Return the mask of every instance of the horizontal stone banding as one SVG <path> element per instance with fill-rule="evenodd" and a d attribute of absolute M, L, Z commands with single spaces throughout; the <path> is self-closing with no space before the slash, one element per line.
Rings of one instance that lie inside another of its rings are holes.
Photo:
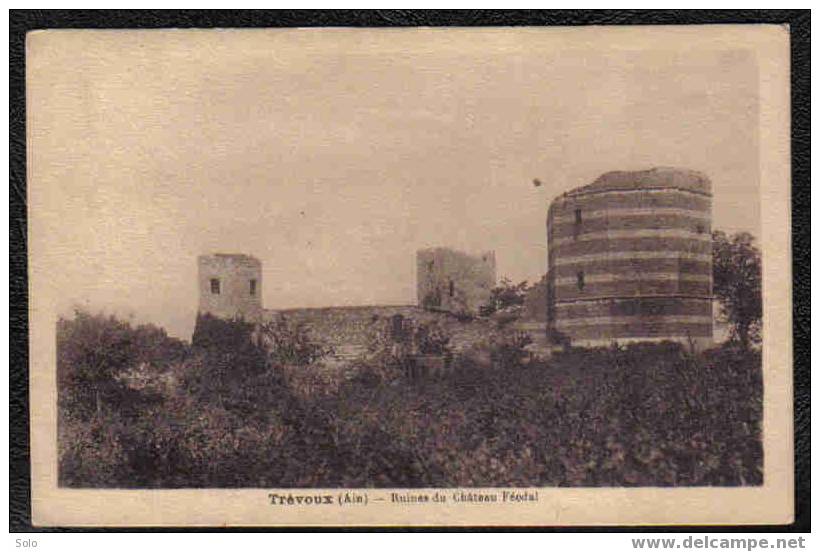
<path fill-rule="evenodd" d="M 612 296 L 617 297 L 651 295 L 668 295 L 672 296 L 677 294 L 703 296 L 711 296 L 711 286 L 709 282 L 667 281 L 634 281 L 630 282 L 594 283 L 585 285 L 583 290 L 579 290 L 576 286 L 556 287 L 554 293 L 556 301 L 580 298 L 587 296 Z"/>
<path fill-rule="evenodd" d="M 556 304 L 556 314 L 558 318 L 563 319 L 615 316 L 666 315 L 699 315 L 711 318 L 713 310 L 711 299 L 685 299 L 674 297 L 653 297 L 649 298 L 629 299 L 607 299 L 591 301 Z"/>
<path fill-rule="evenodd" d="M 571 241 L 551 246 L 556 259 L 561 258 L 565 260 L 579 256 L 598 253 L 613 252 L 650 251 L 682 252 L 706 254 L 711 254 L 712 245 L 711 241 L 677 237 L 637 237 L 633 238 L 598 239 L 586 241 Z"/>
<path fill-rule="evenodd" d="M 637 281 L 644 282 L 657 282 L 661 281 L 666 282 L 682 281 L 693 282 L 711 282 L 713 277 L 709 274 L 696 274 L 672 272 L 645 272 L 641 273 L 619 273 L 597 274 L 588 275 L 584 272 L 584 285 L 600 283 L 629 282 Z M 561 277 L 555 279 L 555 285 L 558 287 L 569 285 L 576 286 L 578 282 L 578 275 L 573 276 Z"/>
<path fill-rule="evenodd" d="M 579 317 L 571 319 L 564 319 L 556 321 L 556 327 L 561 328 L 565 327 L 584 326 L 619 325 L 628 324 L 654 325 L 671 324 L 711 324 L 712 320 L 711 315 L 633 315 L 627 316 Z"/>
<path fill-rule="evenodd" d="M 657 250 L 631 250 L 627 251 L 610 251 L 580 254 L 569 256 L 556 256 L 552 264 L 556 267 L 586 263 L 659 259 L 691 260 L 692 261 L 711 262 L 712 258 L 711 252 L 700 252 Z"/>
<path fill-rule="evenodd" d="M 624 217 L 669 216 L 676 216 L 685 217 L 688 219 L 696 219 L 708 222 L 711 218 L 707 210 L 703 210 L 669 207 L 635 208 L 626 207 L 620 208 L 614 206 L 603 209 L 591 210 L 582 209 L 582 223 L 603 219 L 612 219 Z M 552 221 L 554 225 L 566 223 L 575 224 L 575 212 L 567 214 L 555 215 Z"/>
<path fill-rule="evenodd" d="M 676 335 L 659 335 L 661 336 L 643 337 L 620 337 L 615 339 L 604 337 L 600 338 L 577 340 L 573 341 L 573 346 L 590 347 L 611 347 L 614 342 L 621 346 L 628 345 L 632 343 L 659 343 L 667 341 L 680 343 L 687 346 L 693 341 L 696 343 L 700 340 L 705 341 L 711 345 L 711 336 L 691 336 L 691 341 L 686 336 Z"/>
<path fill-rule="evenodd" d="M 614 171 L 603 175 L 590 185 L 575 189 L 556 199 L 550 206 L 547 219 L 549 282 L 547 298 L 551 328 L 569 338 L 572 343 L 610 343 L 615 340 L 691 340 L 695 338 L 708 342 L 712 335 L 712 251 L 710 182 L 704 174 L 682 169 L 658 168 L 645 171 Z"/>
<path fill-rule="evenodd" d="M 576 276 L 578 271 L 583 271 L 585 275 L 606 274 L 629 274 L 633 275 L 654 272 L 659 272 L 712 275 L 712 267 L 710 262 L 702 260 L 696 260 L 669 258 L 651 258 L 649 259 L 631 259 L 582 261 L 568 264 L 558 265 L 553 271 L 555 279 L 565 277 Z"/>
<path fill-rule="evenodd" d="M 566 299 L 557 299 L 553 302 L 558 306 L 572 304 L 577 304 L 593 302 L 605 300 L 644 300 L 654 298 L 687 299 L 696 300 L 714 300 L 713 296 L 709 294 L 705 295 L 701 294 L 654 294 L 646 293 L 648 294 L 616 296 L 618 295 L 594 296 L 581 297 Z"/>
<path fill-rule="evenodd" d="M 558 247 L 567 244 L 605 240 L 610 243 L 619 239 L 639 239 L 643 238 L 662 239 L 670 238 L 673 239 L 684 239 L 699 242 L 704 242 L 711 243 L 712 239 L 710 234 L 704 233 L 698 233 L 689 228 L 681 229 L 673 229 L 641 228 L 640 229 L 608 230 L 593 232 L 584 232 L 580 233 L 576 236 L 554 238 L 548 242 L 553 246 Z"/>
<path fill-rule="evenodd" d="M 573 198 L 559 199 L 551 205 L 549 213 L 552 218 L 565 215 L 574 217 L 574 211 L 579 208 L 583 210 L 590 210 L 628 208 L 652 209 L 661 208 L 676 208 L 706 212 L 711 212 L 711 197 L 694 196 L 670 190 L 650 190 L 652 191 L 613 192 L 621 197 L 612 197 L 613 193 L 602 193 Z"/>
<path fill-rule="evenodd" d="M 640 230 L 684 230 L 696 234 L 710 236 L 711 232 L 707 222 L 700 219 L 678 215 L 659 215 L 657 216 L 644 216 L 638 217 L 634 216 L 605 219 L 586 220 L 580 225 L 570 222 L 560 223 L 554 226 L 551 233 L 553 240 L 557 238 L 570 238 L 581 237 L 587 234 L 601 232 Z"/>
<path fill-rule="evenodd" d="M 635 338 L 642 337 L 675 336 L 711 337 L 713 330 L 711 321 L 699 323 L 664 323 L 660 322 L 653 324 L 644 323 L 635 318 L 632 323 L 589 325 L 581 325 L 567 328 L 573 340 L 580 339 L 593 339 L 629 337 Z M 562 333 L 563 329 L 559 326 L 557 330 Z"/>
<path fill-rule="evenodd" d="M 594 189 L 586 190 L 582 189 L 569 192 L 567 198 L 576 198 L 594 195 L 604 195 L 633 193 L 662 192 L 673 191 L 679 193 L 689 194 L 706 197 L 711 197 L 711 193 L 686 187 L 672 186 L 647 186 L 643 187 L 626 186 L 622 187 L 616 187 L 605 189 Z"/>

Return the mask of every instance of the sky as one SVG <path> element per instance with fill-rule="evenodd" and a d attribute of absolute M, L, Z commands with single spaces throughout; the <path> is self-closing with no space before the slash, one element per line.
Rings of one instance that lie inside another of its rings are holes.
<path fill-rule="evenodd" d="M 30 226 L 31 263 L 49 266 L 61 313 L 78 306 L 126 315 L 165 327 L 173 335 L 189 339 L 197 306 L 196 256 L 214 252 L 252 254 L 263 262 L 263 300 L 266 308 L 415 303 L 415 250 L 445 245 L 470 252 L 495 250 L 499 277 L 535 281 L 546 271 L 546 212 L 549 202 L 565 190 L 590 183 L 603 172 L 669 166 L 701 170 L 712 180 L 714 228 L 759 234 L 758 73 L 752 51 L 675 41 L 607 46 L 592 36 L 543 32 L 303 31 L 97 32 L 39 33 L 29 37 L 29 200 L 38 207 Z"/>

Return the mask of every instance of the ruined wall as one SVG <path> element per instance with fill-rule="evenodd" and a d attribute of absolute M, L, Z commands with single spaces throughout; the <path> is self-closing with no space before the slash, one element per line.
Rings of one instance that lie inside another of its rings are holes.
<path fill-rule="evenodd" d="M 513 324 L 513 328 L 518 331 L 527 333 L 532 340 L 532 345 L 530 349 L 542 355 L 548 355 L 552 347 L 548 338 L 547 323 L 548 284 L 547 275 L 529 288 L 525 297 L 520 318 Z"/>
<path fill-rule="evenodd" d="M 594 346 L 616 342 L 673 340 L 703 348 L 711 344 L 713 331 L 712 302 L 711 212 L 711 186 L 707 177 L 697 172 L 677 169 L 653 169 L 648 171 L 607 173 L 590 185 L 573 190 L 559 197 L 551 204 L 548 215 L 548 320 L 550 333 L 557 339 L 569 339 L 573 345 Z"/>
<path fill-rule="evenodd" d="M 533 321 L 546 322 L 547 318 L 547 276 L 545 275 L 542 279 L 531 286 L 526 294 L 522 311 L 522 317 L 527 320 Z"/>
<path fill-rule="evenodd" d="M 241 317 L 250 322 L 259 322 L 262 312 L 262 283 L 261 262 L 254 257 L 238 254 L 214 254 L 198 256 L 199 315 L 210 314 L 216 317 L 226 319 Z"/>
<path fill-rule="evenodd" d="M 349 307 L 304 308 L 265 311 L 264 318 L 269 321 L 282 316 L 291 323 L 304 325 L 312 337 L 324 344 L 332 346 L 336 352 L 332 359 L 328 359 L 328 364 L 340 363 L 354 359 L 363 353 L 370 337 L 387 326 L 392 316 L 399 314 L 417 324 L 435 324 L 451 337 L 450 346 L 454 352 L 459 352 L 486 340 L 492 331 L 492 323 L 486 320 L 460 321 L 453 316 L 443 312 L 428 311 L 415 306 L 353 306 Z"/>
<path fill-rule="evenodd" d="M 496 283 L 496 265 L 494 252 L 488 252 L 475 256 L 445 248 L 434 248 L 417 251 L 417 293 L 418 305 L 427 309 L 444 311 L 461 314 L 476 314 L 481 306 L 487 303 L 492 289 Z"/>

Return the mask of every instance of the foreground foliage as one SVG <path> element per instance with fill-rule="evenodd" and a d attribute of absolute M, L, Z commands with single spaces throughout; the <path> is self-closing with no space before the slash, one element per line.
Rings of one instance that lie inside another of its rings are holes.
<path fill-rule="evenodd" d="M 283 366 L 251 346 L 237 350 L 213 345 L 189 347 L 181 353 L 178 342 L 156 332 L 144 342 L 173 360 L 167 361 L 144 354 L 139 343 L 140 330 L 115 320 L 83 315 L 58 326 L 59 426 L 60 484 L 75 487 L 370 487 L 758 485 L 762 483 L 762 384 L 759 352 L 731 348 L 715 349 L 695 357 L 676 344 L 638 345 L 620 349 L 570 350 L 543 363 L 517 364 L 506 350 L 489 355 L 504 362 L 481 363 L 470 357 L 455 358 L 453 371 L 441 378 L 412 381 L 355 373 L 329 372 L 319 362 L 304 366 Z M 100 357 L 89 352 L 100 339 L 115 362 L 97 374 Z M 122 373 L 149 363 L 149 382 L 136 386 Z M 282 351 L 292 351 L 282 338 L 295 332 L 291 327 L 272 336 Z M 294 338 L 305 351 L 303 335 Z"/>
<path fill-rule="evenodd" d="M 731 328 L 731 339 L 738 342 L 745 350 L 752 344 L 759 343 L 762 318 L 762 274 L 761 253 L 754 243 L 754 238 L 750 233 L 742 232 L 730 236 L 720 231 L 714 231 L 713 236 L 713 276 L 714 293 L 720 304 L 721 315 Z"/>

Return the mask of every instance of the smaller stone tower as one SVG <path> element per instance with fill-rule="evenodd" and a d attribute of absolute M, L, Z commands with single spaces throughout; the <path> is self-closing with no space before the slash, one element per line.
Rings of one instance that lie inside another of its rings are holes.
<path fill-rule="evenodd" d="M 263 312 L 262 301 L 262 283 L 261 262 L 252 256 L 241 254 L 214 254 L 198 256 L 199 305 L 198 312 L 200 316 L 208 314 L 221 319 L 241 318 L 246 321 L 255 323 L 261 321 Z"/>
<path fill-rule="evenodd" d="M 442 247 L 417 250 L 417 296 L 419 306 L 426 309 L 444 311 L 460 314 L 475 314 L 488 302 L 492 289 L 496 283 L 496 264 L 495 255 L 492 250 L 476 256 Z"/>

